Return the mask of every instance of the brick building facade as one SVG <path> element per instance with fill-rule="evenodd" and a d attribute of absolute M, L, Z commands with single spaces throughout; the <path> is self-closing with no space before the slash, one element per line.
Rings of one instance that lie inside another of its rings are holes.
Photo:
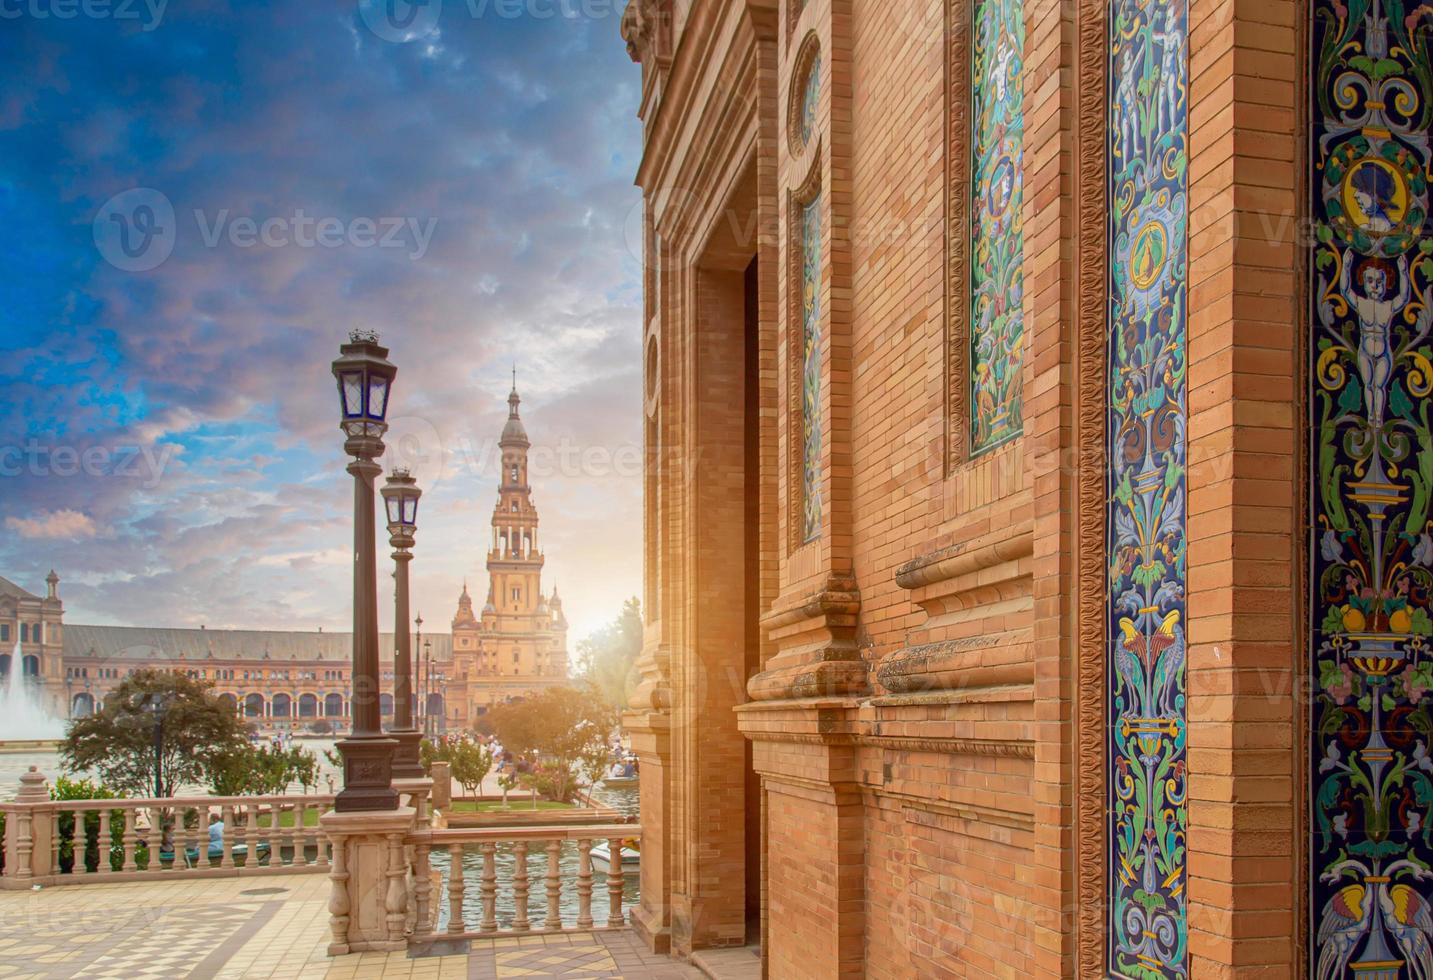
<path fill-rule="evenodd" d="M 675 952 L 759 941 L 772 978 L 1369 976 L 1413 980 L 1433 967 L 1433 883 L 1429 849 L 1433 575 L 1429 257 L 1430 68 L 1427 0 L 1187 0 L 631 0 L 622 33 L 641 69 L 645 219 L 646 629 L 639 689 L 627 719 L 643 764 L 642 934 Z"/>

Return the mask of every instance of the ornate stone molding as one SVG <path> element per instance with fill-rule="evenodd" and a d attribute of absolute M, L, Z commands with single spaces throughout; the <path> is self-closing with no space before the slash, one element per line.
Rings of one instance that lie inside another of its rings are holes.
<path fill-rule="evenodd" d="M 785 597 L 762 620 L 762 626 L 782 651 L 772 659 L 766 670 L 749 680 L 747 693 L 757 701 L 865 694 L 868 689 L 868 667 L 859 649 L 855 636 L 861 600 L 853 578 L 834 575 L 818 592 Z"/>
<path fill-rule="evenodd" d="M 969 541 L 957 543 L 911 560 L 897 569 L 895 582 L 903 588 L 914 589 L 952 579 L 959 576 L 1030 556 L 1033 552 L 1033 521 L 1027 518 Z"/>
<path fill-rule="evenodd" d="M 1023 627 L 988 630 L 983 619 L 997 603 L 1012 611 L 1031 605 L 1030 558 L 1034 549 L 1033 523 L 1028 517 L 968 541 L 959 542 L 907 562 L 896 571 L 896 584 L 912 592 L 912 600 L 923 609 L 928 620 L 910 637 L 915 642 L 886 656 L 877 667 L 876 679 L 888 692 L 901 693 L 1032 683 L 1033 665 L 1029 649 L 1031 630 Z"/>
<path fill-rule="evenodd" d="M 1106 174 L 1108 25 L 1108 0 L 1079 0 L 1076 12 L 1076 288 L 1076 401 L 1074 445 L 1080 447 L 1080 465 L 1075 472 L 1075 535 L 1076 625 L 1070 652 L 1074 664 L 1074 818 L 1075 876 L 1074 913 L 1076 976 L 1103 976 L 1106 944 L 1106 786 L 1104 773 L 1106 645 L 1105 553 L 1106 334 L 1108 286 Z"/>
<path fill-rule="evenodd" d="M 970 279 L 971 81 L 971 4 L 954 0 L 945 0 L 946 38 L 945 225 L 946 287 L 945 291 L 946 437 L 946 474 L 970 458 L 969 415 Z"/>

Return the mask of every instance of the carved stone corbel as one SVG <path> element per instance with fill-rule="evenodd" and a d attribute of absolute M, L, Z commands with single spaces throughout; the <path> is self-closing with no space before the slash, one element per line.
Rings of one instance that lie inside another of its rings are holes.
<path fill-rule="evenodd" d="M 868 668 L 858 646 L 856 635 L 861 598 L 853 577 L 833 575 L 820 591 L 779 600 L 761 623 L 781 652 L 771 659 L 767 669 L 748 681 L 748 695 L 755 701 L 765 701 L 817 697 L 857 696 L 869 692 Z"/>

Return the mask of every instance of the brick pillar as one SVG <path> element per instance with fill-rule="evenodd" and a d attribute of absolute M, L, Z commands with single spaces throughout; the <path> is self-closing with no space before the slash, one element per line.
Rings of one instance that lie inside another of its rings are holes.
<path fill-rule="evenodd" d="M 1301 319 L 1296 270 L 1300 180 L 1295 169 L 1297 5 L 1289 0 L 1191 0 L 1190 73 L 1189 554 L 1189 901 L 1191 976 L 1296 975 L 1299 920 L 1297 751 L 1300 714 L 1294 696 L 1302 590 L 1292 571 L 1299 567 L 1297 523 L 1303 496 L 1297 463 L 1301 430 L 1293 379 L 1299 375 L 1295 326 Z"/>

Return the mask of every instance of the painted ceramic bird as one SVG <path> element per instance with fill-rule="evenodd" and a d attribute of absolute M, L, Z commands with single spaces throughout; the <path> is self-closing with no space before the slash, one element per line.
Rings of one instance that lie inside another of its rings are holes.
<path fill-rule="evenodd" d="M 1347 964 L 1355 948 L 1369 929 L 1372 902 L 1367 901 L 1366 888 L 1361 884 L 1349 884 L 1335 893 L 1325 905 L 1317 938 L 1318 954 L 1317 980 L 1338 980 L 1344 976 Z"/>
<path fill-rule="evenodd" d="M 1430 937 L 1433 933 L 1433 911 L 1428 900 L 1407 884 L 1396 884 L 1380 893 L 1380 906 L 1388 926 L 1405 958 L 1412 980 L 1428 980 L 1433 974 L 1433 947 L 1430 943 Z"/>
<path fill-rule="evenodd" d="M 1136 654 L 1148 665 L 1156 661 L 1162 652 L 1177 641 L 1175 630 L 1181 616 L 1178 609 L 1169 612 L 1164 618 L 1155 633 L 1147 640 L 1137 629 L 1132 619 L 1123 616 L 1118 622 L 1123 635 L 1123 646 L 1131 652 Z"/>

